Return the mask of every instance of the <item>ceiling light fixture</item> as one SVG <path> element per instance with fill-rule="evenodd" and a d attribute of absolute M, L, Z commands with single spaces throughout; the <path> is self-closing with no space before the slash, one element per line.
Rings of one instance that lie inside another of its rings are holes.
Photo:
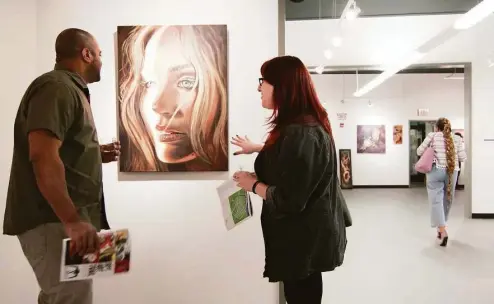
<path fill-rule="evenodd" d="M 469 28 L 475 25 L 487 17 L 494 12 L 494 0 L 484 0 L 478 4 L 466 13 L 457 19 L 453 27 L 458 30 L 464 30 Z"/>
<path fill-rule="evenodd" d="M 331 50 L 330 49 L 327 49 L 324 51 L 324 55 L 327 60 L 330 60 L 333 56 L 333 54 Z"/>
<path fill-rule="evenodd" d="M 421 59 L 425 54 L 417 51 L 413 51 L 413 52 L 404 57 L 403 59 L 395 63 L 390 65 L 385 71 L 358 90 L 353 94 L 356 97 L 361 97 L 369 92 L 397 73 L 405 68 L 411 64 Z"/>
<path fill-rule="evenodd" d="M 315 68 L 315 72 L 319 74 L 323 74 L 324 70 L 324 66 L 320 65 L 322 66 L 318 66 Z"/>
<path fill-rule="evenodd" d="M 360 97 L 366 94 L 400 71 L 424 57 L 429 52 L 453 37 L 461 30 L 469 29 L 484 19 L 490 14 L 494 12 L 494 0 L 484 0 L 456 20 L 451 26 L 425 42 L 418 48 L 401 61 L 389 67 L 382 73 L 376 77 L 360 89 L 357 86 L 357 90 L 352 94 L 356 97 Z M 494 66 L 494 62 L 490 62 L 489 66 Z"/>
<path fill-rule="evenodd" d="M 355 7 L 351 9 L 346 12 L 345 17 L 346 19 L 351 21 L 357 19 L 357 18 L 361 12 L 361 9 L 359 7 L 355 6 Z"/>
<path fill-rule="evenodd" d="M 357 5 L 355 0 L 349 0 L 346 5 L 342 13 L 340 20 L 341 22 L 341 19 L 354 20 L 360 15 L 361 11 L 361 10 Z"/>

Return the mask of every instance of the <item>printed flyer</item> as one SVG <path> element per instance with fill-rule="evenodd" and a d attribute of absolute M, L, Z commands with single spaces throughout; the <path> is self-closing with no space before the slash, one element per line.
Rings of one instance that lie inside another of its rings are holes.
<path fill-rule="evenodd" d="M 217 188 L 218 194 L 220 198 L 220 202 L 222 207 L 224 222 L 227 230 L 229 230 L 244 222 L 253 216 L 253 210 L 251 200 L 249 194 L 246 190 L 239 188 L 233 180 L 228 180 Z"/>
<path fill-rule="evenodd" d="M 60 281 L 69 281 L 91 279 L 95 277 L 110 276 L 129 272 L 130 268 L 130 259 L 131 253 L 130 240 L 130 236 L 127 228 L 122 230 L 99 232 L 100 249 L 97 252 L 81 256 L 77 254 L 70 256 L 70 239 L 65 239 L 63 243 Z"/>

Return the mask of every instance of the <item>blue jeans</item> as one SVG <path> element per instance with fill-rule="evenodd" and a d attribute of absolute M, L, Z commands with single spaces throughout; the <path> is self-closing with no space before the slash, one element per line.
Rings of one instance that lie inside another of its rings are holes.
<path fill-rule="evenodd" d="M 454 196 L 455 187 L 458 174 L 458 170 L 453 173 L 451 187 L 451 200 L 448 199 L 447 194 L 447 186 L 449 182 L 449 177 L 446 169 L 438 168 L 433 164 L 432 171 L 426 174 L 427 182 L 427 189 L 431 210 L 431 226 L 434 227 L 446 226 L 446 224 Z"/>

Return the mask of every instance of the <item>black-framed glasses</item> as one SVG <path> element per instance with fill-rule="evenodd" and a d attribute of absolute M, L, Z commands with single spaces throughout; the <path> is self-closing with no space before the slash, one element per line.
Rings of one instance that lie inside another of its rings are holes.
<path fill-rule="evenodd" d="M 261 77 L 260 79 L 259 77 L 259 85 L 263 85 L 262 84 L 264 80 L 265 79 Z"/>

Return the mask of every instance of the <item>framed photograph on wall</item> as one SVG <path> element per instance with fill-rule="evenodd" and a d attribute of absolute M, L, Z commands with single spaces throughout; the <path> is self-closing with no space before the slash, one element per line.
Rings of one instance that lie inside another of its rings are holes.
<path fill-rule="evenodd" d="M 228 77 L 227 48 L 227 25 L 156 25 L 154 26 L 119 26 L 117 30 L 118 86 L 118 125 L 119 137 L 122 147 L 120 161 L 120 172 L 169 172 L 228 171 L 228 108 L 227 81 Z"/>
<path fill-rule="evenodd" d="M 342 189 L 352 189 L 353 187 L 352 167 L 351 154 L 351 149 L 340 149 L 339 151 L 340 169 L 340 184 Z"/>
<path fill-rule="evenodd" d="M 394 144 L 400 145 L 403 144 L 403 125 L 396 125 L 394 126 L 393 127 L 393 140 Z"/>
<path fill-rule="evenodd" d="M 386 150 L 386 146 L 385 125 L 357 125 L 357 153 L 385 154 Z"/>

